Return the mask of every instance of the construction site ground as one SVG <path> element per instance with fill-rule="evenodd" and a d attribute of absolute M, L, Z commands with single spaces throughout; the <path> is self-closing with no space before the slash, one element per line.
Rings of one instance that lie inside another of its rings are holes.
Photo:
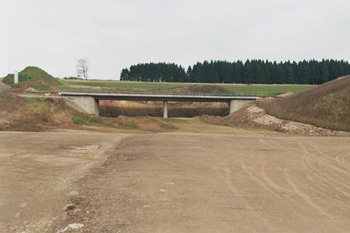
<path fill-rule="evenodd" d="M 184 123 L 173 123 L 180 129 L 175 132 L 155 133 L 115 129 L 108 132 L 61 130 L 49 132 L 0 132 L 0 232 L 177 232 L 350 232 L 350 137 L 308 137 L 294 136 L 268 131 L 257 131 L 202 123 L 195 117 Z"/>

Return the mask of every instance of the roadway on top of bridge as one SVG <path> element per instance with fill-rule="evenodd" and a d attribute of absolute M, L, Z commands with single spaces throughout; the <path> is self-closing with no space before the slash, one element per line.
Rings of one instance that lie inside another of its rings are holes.
<path fill-rule="evenodd" d="M 98 90 L 83 89 L 79 90 L 67 90 L 59 92 L 59 95 L 63 96 L 88 97 L 92 97 L 98 100 L 122 100 L 145 101 L 164 101 L 201 102 L 229 102 L 232 100 L 255 100 L 258 98 L 256 96 L 249 94 L 242 94 L 226 93 L 222 94 L 200 93 L 189 93 L 171 92 L 149 91 L 126 91 L 104 90 Z"/>

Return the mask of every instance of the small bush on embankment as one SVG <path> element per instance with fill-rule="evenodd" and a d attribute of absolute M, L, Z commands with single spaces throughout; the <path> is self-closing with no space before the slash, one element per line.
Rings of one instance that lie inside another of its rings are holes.
<path fill-rule="evenodd" d="M 346 76 L 302 92 L 297 93 L 288 97 L 258 102 L 257 105 L 265 110 L 269 114 L 281 119 L 291 120 L 333 130 L 350 131 L 350 76 Z"/>

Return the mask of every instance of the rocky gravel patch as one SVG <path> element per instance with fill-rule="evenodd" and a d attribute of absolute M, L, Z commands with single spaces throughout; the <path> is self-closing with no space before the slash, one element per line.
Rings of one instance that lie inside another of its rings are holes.
<path fill-rule="evenodd" d="M 307 135 L 314 136 L 350 136 L 350 132 L 340 131 L 335 131 L 318 127 L 311 125 L 287 120 L 283 120 L 267 114 L 264 110 L 260 108 L 255 105 L 253 105 L 247 108 L 248 115 L 247 117 L 254 122 L 263 125 L 272 126 L 276 126 L 281 131 L 293 134 Z"/>

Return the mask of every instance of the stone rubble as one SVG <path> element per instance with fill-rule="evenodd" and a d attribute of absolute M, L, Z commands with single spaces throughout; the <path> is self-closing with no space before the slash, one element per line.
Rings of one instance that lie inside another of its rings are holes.
<path fill-rule="evenodd" d="M 287 133 L 304 135 L 315 136 L 350 136 L 350 132 L 340 131 L 335 131 L 314 126 L 297 122 L 286 120 L 279 119 L 273 116 L 269 115 L 262 109 L 258 107 L 254 104 L 247 108 L 248 114 L 248 119 L 256 123 L 263 125 L 276 126 L 282 131 Z"/>

